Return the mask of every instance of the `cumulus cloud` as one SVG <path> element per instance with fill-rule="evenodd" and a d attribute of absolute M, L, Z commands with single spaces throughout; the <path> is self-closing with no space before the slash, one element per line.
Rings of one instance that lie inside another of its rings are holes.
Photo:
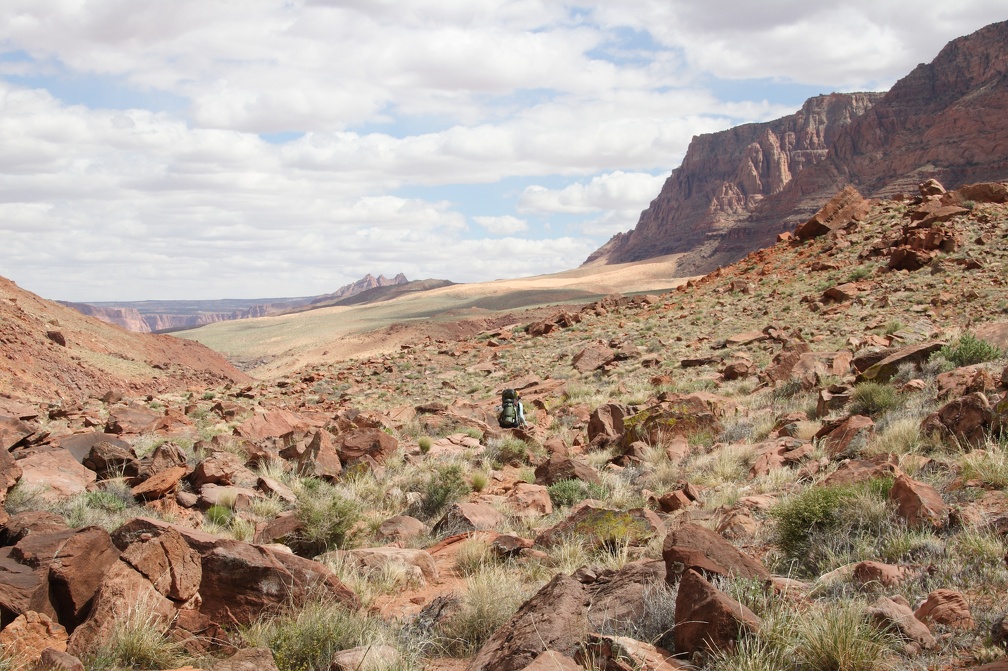
<path fill-rule="evenodd" d="M 503 216 L 477 216 L 473 217 L 474 221 L 490 234 L 495 235 L 511 235 L 528 230 L 528 224 L 526 220 L 508 215 Z"/>
<path fill-rule="evenodd" d="M 659 191 L 666 177 L 642 173 L 628 173 L 618 171 L 594 177 L 587 183 L 574 183 L 562 189 L 550 189 L 537 185 L 526 187 L 518 201 L 519 212 L 583 214 L 605 210 L 633 209 L 639 212 Z"/>
<path fill-rule="evenodd" d="M 46 297 L 77 300 L 291 296 L 324 293 L 370 272 L 469 281 L 563 270 L 577 265 L 613 233 L 631 228 L 696 135 L 792 113 L 802 101 L 756 90 L 724 101 L 713 83 L 772 80 L 842 89 L 887 86 L 919 62 L 930 60 L 947 40 L 1004 17 L 997 0 L 965 0 L 954 5 L 925 0 L 909 12 L 896 0 L 856 0 L 833 6 L 789 0 L 767 3 L 667 1 L 416 0 L 407 6 L 392 0 L 251 0 L 239 4 L 184 0 L 4 1 L 0 15 L 0 272 Z M 458 196 L 459 187 L 480 188 L 493 207 Z"/>

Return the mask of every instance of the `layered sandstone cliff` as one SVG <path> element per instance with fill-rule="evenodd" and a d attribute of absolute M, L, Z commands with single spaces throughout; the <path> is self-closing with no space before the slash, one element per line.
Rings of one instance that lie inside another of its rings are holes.
<path fill-rule="evenodd" d="M 678 268 L 681 275 L 707 272 L 772 242 L 778 232 L 792 229 L 847 184 L 853 184 L 863 195 L 875 197 L 912 190 L 920 182 L 933 176 L 951 189 L 970 182 L 1008 179 L 1008 22 L 1000 22 L 949 43 L 930 64 L 921 64 L 884 94 L 836 94 L 809 99 L 796 115 L 761 124 L 750 124 L 693 139 L 682 165 L 671 174 L 659 195 L 643 213 L 635 229 L 615 236 L 587 260 L 622 263 L 673 253 L 686 253 Z"/>

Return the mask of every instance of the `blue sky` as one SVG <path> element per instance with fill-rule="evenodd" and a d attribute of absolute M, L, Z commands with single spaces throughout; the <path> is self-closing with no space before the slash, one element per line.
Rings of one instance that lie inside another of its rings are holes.
<path fill-rule="evenodd" d="M 329 292 L 368 273 L 471 282 L 573 269 L 614 234 L 632 228 L 696 134 L 791 114 L 812 94 L 885 89 L 954 38 L 1006 17 L 1004 0 L 839 3 L 642 0 L 614 2 L 529 0 L 174 0 L 4 0 L 0 16 L 0 274 L 47 298 L 86 301 L 304 296 Z"/>

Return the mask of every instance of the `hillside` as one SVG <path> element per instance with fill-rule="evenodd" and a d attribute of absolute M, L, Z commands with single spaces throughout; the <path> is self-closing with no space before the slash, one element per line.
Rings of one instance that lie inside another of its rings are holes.
<path fill-rule="evenodd" d="M 464 333 L 473 334 L 486 329 L 534 317 L 517 314 L 524 310 L 549 313 L 557 303 L 585 303 L 613 293 L 627 293 L 668 289 L 686 281 L 673 278 L 675 258 L 662 258 L 636 264 L 589 267 L 542 276 L 473 284 L 453 284 L 438 287 L 423 283 L 422 290 L 409 292 L 410 284 L 387 288 L 392 296 L 381 294 L 380 299 L 357 305 L 351 300 L 336 306 L 248 321 L 227 322 L 175 334 L 180 337 L 194 339 L 215 350 L 223 353 L 249 373 L 266 378 L 289 373 L 311 362 L 332 361 L 392 352 L 403 346 L 430 339 L 453 339 Z"/>
<path fill-rule="evenodd" d="M 1008 183 L 979 184 L 948 192 L 932 180 L 911 193 L 869 201 L 846 189 L 777 243 L 680 287 L 517 312 L 515 322 L 416 318 L 376 337 L 361 356 L 321 357 L 245 385 L 224 384 L 202 392 L 137 390 L 121 399 L 86 399 L 80 412 L 0 418 L 0 644 L 0 665 L 59 661 L 62 668 L 176 668 L 323 671 L 352 668 L 517 671 L 528 668 L 738 671 L 742 669 L 912 669 L 1004 671 L 1008 658 L 1008 280 Z M 481 287 L 482 299 L 502 300 L 532 288 L 587 290 L 592 274 L 582 269 L 557 277 Z M 529 427 L 501 430 L 493 415 L 504 388 L 520 390 Z M 625 286 L 645 286 L 640 265 L 623 266 Z M 675 259 L 648 268 L 656 284 Z M 460 305 L 459 287 L 447 287 L 442 302 Z M 328 308 L 337 322 L 350 308 Z"/>
<path fill-rule="evenodd" d="M 764 124 L 752 124 L 694 138 L 684 159 L 631 231 L 617 235 L 587 259 L 621 263 L 672 253 L 685 253 L 679 273 L 684 276 L 708 272 L 772 242 L 777 234 L 808 218 L 821 204 L 848 183 L 871 198 L 905 192 L 927 178 L 936 178 L 951 189 L 967 183 L 1008 179 L 1008 115 L 1008 22 L 1001 22 L 948 43 L 930 64 L 922 64 L 883 94 L 834 94 L 809 99 L 797 114 Z"/>
<path fill-rule="evenodd" d="M 25 291 L 7 279 L 0 277 L 0 340 L 3 344 L 4 357 L 0 357 L 0 395 L 43 402 L 74 401 L 111 391 L 135 394 L 221 385 L 224 381 L 243 382 L 248 378 L 216 353 L 198 344 L 164 336 L 131 333 Z"/>

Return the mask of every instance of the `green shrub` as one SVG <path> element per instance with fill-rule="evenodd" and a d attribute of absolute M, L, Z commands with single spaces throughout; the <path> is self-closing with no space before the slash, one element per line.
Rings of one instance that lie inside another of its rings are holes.
<path fill-rule="evenodd" d="M 220 526 L 228 526 L 230 523 L 233 516 L 233 511 L 227 506 L 216 504 L 209 507 L 206 512 L 207 517 L 211 523 Z"/>
<path fill-rule="evenodd" d="M 422 436 L 417 440 L 420 450 L 421 454 L 426 454 L 430 451 L 433 441 L 431 437 L 427 436 Z"/>
<path fill-rule="evenodd" d="M 842 603 L 810 614 L 801 620 L 798 630 L 798 656 L 805 664 L 804 668 L 816 671 L 874 671 L 889 667 L 893 637 L 882 632 L 865 617 L 862 606 L 855 603 Z"/>
<path fill-rule="evenodd" d="M 583 500 L 591 498 L 596 499 L 601 499 L 605 497 L 605 491 L 601 486 L 576 479 L 565 479 L 548 486 L 548 492 L 554 507 L 570 507 Z"/>
<path fill-rule="evenodd" d="M 970 332 L 965 332 L 954 343 L 950 343 L 942 347 L 934 356 L 940 356 L 952 363 L 957 367 L 972 365 L 994 360 L 1000 358 L 1003 353 L 998 347 L 978 338 Z"/>
<path fill-rule="evenodd" d="M 142 601 L 132 605 L 124 615 L 116 620 L 110 632 L 104 638 L 92 655 L 87 656 L 86 668 L 95 671 L 126 669 L 172 669 L 181 667 L 190 661 L 181 645 L 169 637 L 167 631 L 170 623 L 161 621 L 152 608 Z"/>
<path fill-rule="evenodd" d="M 311 557 L 334 549 L 350 547 L 350 532 L 361 517 L 360 504 L 343 496 L 335 487 L 318 479 L 308 478 L 303 481 L 302 489 L 299 493 L 296 509 L 296 514 L 303 527 L 292 542 L 293 549 L 300 554 Z"/>
<path fill-rule="evenodd" d="M 438 516 L 449 505 L 466 494 L 471 490 L 463 475 L 461 466 L 454 464 L 440 466 L 432 473 L 428 477 L 421 492 L 420 515 L 428 519 L 432 519 Z"/>
<path fill-rule="evenodd" d="M 448 656 L 467 657 L 475 653 L 491 635 L 511 617 L 528 596 L 528 590 L 522 584 L 515 585 L 514 579 L 502 566 L 486 565 L 481 570 L 466 579 L 466 593 L 456 611 L 439 626 L 436 632 L 439 646 Z"/>
<path fill-rule="evenodd" d="M 339 604 L 326 600 L 312 600 L 300 608 L 275 618 L 264 618 L 242 631 L 242 637 L 249 646 L 269 648 L 273 653 L 275 663 L 280 671 L 327 671 L 331 668 L 333 655 L 341 650 L 366 645 L 386 644 L 392 639 L 382 621 L 362 614 L 351 613 Z"/>
<path fill-rule="evenodd" d="M 519 466 L 528 462 L 528 443 L 512 435 L 506 435 L 489 442 L 486 452 L 486 460 L 495 468 L 501 468 L 507 465 Z"/>
<path fill-rule="evenodd" d="M 892 479 L 882 479 L 859 485 L 831 486 L 816 486 L 808 488 L 775 506 L 770 513 L 776 524 L 776 539 L 779 547 L 787 558 L 794 561 L 803 573 L 813 576 L 842 564 L 864 558 L 860 555 L 877 556 L 881 537 L 894 525 L 894 514 L 887 500 L 888 492 L 892 485 Z"/>
<path fill-rule="evenodd" d="M 875 416 L 883 412 L 897 408 L 900 404 L 899 394 L 895 388 L 888 384 L 869 381 L 857 385 L 852 394 L 850 408 L 851 413 L 864 415 Z"/>

